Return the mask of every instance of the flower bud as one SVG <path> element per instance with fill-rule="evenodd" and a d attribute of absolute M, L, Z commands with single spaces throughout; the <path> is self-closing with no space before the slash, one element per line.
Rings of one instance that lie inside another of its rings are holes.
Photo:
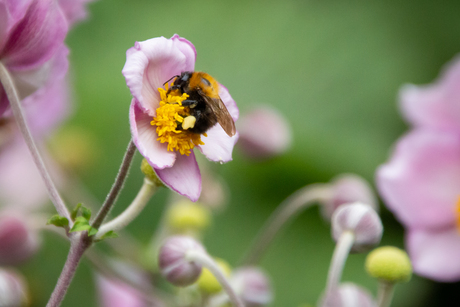
<path fill-rule="evenodd" d="M 206 228 L 210 223 L 211 216 L 209 210 L 201 205 L 184 199 L 180 202 L 176 204 L 172 205 L 167 214 L 167 222 L 170 227 L 179 232 L 184 232 L 188 230 L 202 230 Z"/>
<path fill-rule="evenodd" d="M 161 273 L 168 281 L 177 286 L 187 286 L 195 282 L 199 277 L 202 271 L 202 266 L 192 261 L 186 260 L 186 253 L 192 250 L 196 250 L 204 253 L 205 251 L 202 245 L 192 238 L 184 236 L 174 236 L 167 239 L 160 249 L 159 254 L 159 266 Z"/>
<path fill-rule="evenodd" d="M 365 265 L 367 273 L 375 278 L 385 281 L 389 283 L 406 282 L 410 280 L 412 273 L 412 267 L 410 259 L 405 251 L 391 246 L 386 246 L 377 248 L 371 252 L 369 254 L 366 259 Z"/>
<path fill-rule="evenodd" d="M 207 268 L 203 268 L 203 270 L 197 282 L 199 289 L 203 292 L 209 294 L 214 294 L 219 292 L 222 290 L 222 286 L 213 274 Z M 215 261 L 220 268 L 227 277 L 230 275 L 231 271 L 230 265 L 225 261 L 216 257 Z"/>
<path fill-rule="evenodd" d="M 378 202 L 372 189 L 368 182 L 358 175 L 352 174 L 342 174 L 332 179 L 330 183 L 330 196 L 328 196 L 322 204 L 321 209 L 323 216 L 326 220 L 330 220 L 333 213 L 338 207 L 344 204 L 358 202 L 364 203 L 370 206 L 377 211 L 378 209 Z"/>
<path fill-rule="evenodd" d="M 251 158 L 269 158 L 280 154 L 284 152 L 290 147 L 292 139 L 292 133 L 289 124 L 280 112 L 267 106 L 261 106 L 246 114 L 239 119 L 238 128 L 240 135 L 238 142 L 238 145 L 244 154 Z"/>
<path fill-rule="evenodd" d="M 143 299 L 142 293 L 133 287 L 121 281 L 115 279 L 111 279 L 97 273 L 96 278 L 96 284 L 98 289 L 99 295 L 99 306 L 106 307 L 124 307 L 129 306 L 144 307 L 148 306 L 147 302 Z"/>
<path fill-rule="evenodd" d="M 18 274 L 10 270 L 0 269 L 0 306 L 16 307 L 25 306 L 28 300 L 27 297 L 27 288 L 23 278 Z"/>
<path fill-rule="evenodd" d="M 337 241 L 344 232 L 348 231 L 354 234 L 354 242 L 351 251 L 356 252 L 363 252 L 376 245 L 380 242 L 382 236 L 383 228 L 380 218 L 373 208 L 363 203 L 353 203 L 340 206 L 334 213 L 332 217 L 332 231 L 334 239 Z"/>
<path fill-rule="evenodd" d="M 16 265 L 28 259 L 37 251 L 39 244 L 39 239 L 36 233 L 30 230 L 26 224 L 25 219 L 15 212 L 5 211 L 0 216 L 0 265 Z"/>
<path fill-rule="evenodd" d="M 141 163 L 141 170 L 145 177 L 148 179 L 157 186 L 163 186 L 163 184 L 156 174 L 153 168 L 148 162 L 145 158 L 144 158 Z"/>
<path fill-rule="evenodd" d="M 245 267 L 234 271 L 230 281 L 238 296 L 239 295 L 246 307 L 256 307 L 269 305 L 272 301 L 273 297 L 270 282 L 268 276 L 261 270 L 255 267 Z"/>
<path fill-rule="evenodd" d="M 365 289 L 359 286 L 352 283 L 343 283 L 335 290 L 331 291 L 327 297 L 322 298 L 322 302 L 317 306 L 326 307 L 373 307 L 377 306 L 371 294 Z"/>

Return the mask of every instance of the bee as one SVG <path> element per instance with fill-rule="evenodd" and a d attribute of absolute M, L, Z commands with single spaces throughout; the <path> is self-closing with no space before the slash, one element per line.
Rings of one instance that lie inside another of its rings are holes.
<path fill-rule="evenodd" d="M 176 78 L 166 94 L 177 91 L 181 94 L 185 93 L 189 95 L 187 99 L 182 101 L 182 105 L 190 108 L 190 115 L 186 118 L 182 124 L 178 125 L 178 130 L 187 129 L 193 133 L 202 134 L 215 125 L 219 123 L 228 136 L 232 137 L 236 132 L 235 124 L 228 110 L 218 94 L 219 88 L 218 82 L 208 74 L 203 72 L 196 72 L 186 71 L 173 77 L 164 84 L 168 83 L 171 79 Z M 189 123 L 190 116 L 195 118 L 190 125 Z"/>

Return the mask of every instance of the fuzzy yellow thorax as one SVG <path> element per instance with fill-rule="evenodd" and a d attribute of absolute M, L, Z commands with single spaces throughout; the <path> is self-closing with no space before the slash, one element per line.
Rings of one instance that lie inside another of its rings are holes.
<path fill-rule="evenodd" d="M 160 106 L 156 111 L 156 115 L 151 122 L 151 126 L 156 126 L 156 129 L 158 136 L 157 140 L 163 143 L 167 142 L 168 144 L 167 151 L 177 151 L 182 155 L 188 156 L 193 148 L 198 145 L 205 145 L 201 140 L 201 135 L 187 130 L 175 130 L 180 122 L 181 125 L 184 121 L 184 118 L 190 115 L 190 111 L 188 107 L 182 106 L 182 102 L 190 96 L 185 93 L 180 95 L 176 92 L 171 92 L 167 95 L 168 86 L 166 83 L 166 89 L 158 88 L 161 97 Z M 203 134 L 206 138 L 207 134 L 203 133 Z"/>

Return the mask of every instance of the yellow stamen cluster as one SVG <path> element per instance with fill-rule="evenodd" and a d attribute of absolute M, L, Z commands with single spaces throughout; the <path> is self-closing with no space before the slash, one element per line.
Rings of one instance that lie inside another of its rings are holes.
<path fill-rule="evenodd" d="M 158 140 L 162 143 L 168 142 L 167 151 L 179 151 L 180 154 L 188 156 L 193 148 L 198 145 L 205 145 L 201 140 L 201 136 L 202 135 L 185 130 L 176 130 L 179 123 L 183 123 L 185 117 L 189 116 L 189 108 L 182 106 L 182 101 L 186 100 L 189 96 L 185 93 L 181 95 L 176 94 L 173 92 L 167 95 L 167 89 L 157 88 L 161 96 L 160 106 L 156 111 L 156 115 L 151 122 L 151 126 L 156 126 L 156 130 L 158 135 Z M 206 133 L 202 134 L 206 137 Z"/>

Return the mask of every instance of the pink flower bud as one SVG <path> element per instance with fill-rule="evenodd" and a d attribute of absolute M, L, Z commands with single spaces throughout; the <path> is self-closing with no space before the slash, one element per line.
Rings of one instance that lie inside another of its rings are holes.
<path fill-rule="evenodd" d="M 272 291 L 269 279 L 265 273 L 256 267 L 245 267 L 234 271 L 231 278 L 231 283 L 237 293 L 245 304 L 246 307 L 256 307 L 269 305 L 273 298 Z"/>
<path fill-rule="evenodd" d="M 376 245 L 380 242 L 382 236 L 383 228 L 380 218 L 374 209 L 373 209 L 368 205 L 361 203 L 353 203 L 340 206 L 334 213 L 332 217 L 332 230 L 334 239 L 337 241 L 344 232 L 348 231 L 354 234 L 354 242 L 351 251 L 356 252 L 362 252 L 367 250 Z"/>
<path fill-rule="evenodd" d="M 267 106 L 261 106 L 246 114 L 241 118 L 238 126 L 238 130 L 240 134 L 238 145 L 245 155 L 251 158 L 269 158 L 280 154 L 286 151 L 290 146 L 292 139 L 292 133 L 289 125 L 286 119 L 282 116 L 280 112 Z"/>
<path fill-rule="evenodd" d="M 29 229 L 25 221 L 25 217 L 20 217 L 18 213 L 12 212 L 3 212 L 0 216 L 0 265 L 13 265 L 18 264 L 26 260 L 30 257 L 37 251 L 39 244 L 39 240 L 37 234 Z"/>
<path fill-rule="evenodd" d="M 205 253 L 205 250 L 201 244 L 192 238 L 184 236 L 173 236 L 166 240 L 160 249 L 159 256 L 159 265 L 161 273 L 168 281 L 177 286 L 187 286 L 195 282 L 199 277 L 202 270 L 202 266 L 192 261 L 187 260 L 186 257 L 187 252 L 194 250 Z"/>
<path fill-rule="evenodd" d="M 371 294 L 365 289 L 352 283 L 343 283 L 336 289 L 331 292 L 327 297 L 323 298 L 321 303 L 317 306 L 326 307 L 375 307 L 376 305 L 373 299 Z"/>
<path fill-rule="evenodd" d="M 334 211 L 341 205 L 349 203 L 359 202 L 367 204 L 377 211 L 378 209 L 378 203 L 375 195 L 369 183 L 360 176 L 353 174 L 342 174 L 332 179 L 330 183 L 331 190 L 330 195 L 321 206 L 322 213 L 325 219 L 330 220 Z"/>
<path fill-rule="evenodd" d="M 148 303 L 144 300 L 142 294 L 138 290 L 127 284 L 115 279 L 110 279 L 101 275 L 96 275 L 96 282 L 98 287 L 99 293 L 100 306 L 105 307 L 123 307 L 127 306 L 134 307 L 147 307 Z"/>
<path fill-rule="evenodd" d="M 17 273 L 11 270 L 0 269 L 0 306 L 6 306 L 15 307 L 24 306 L 27 301 L 27 288 L 23 278 Z"/>

